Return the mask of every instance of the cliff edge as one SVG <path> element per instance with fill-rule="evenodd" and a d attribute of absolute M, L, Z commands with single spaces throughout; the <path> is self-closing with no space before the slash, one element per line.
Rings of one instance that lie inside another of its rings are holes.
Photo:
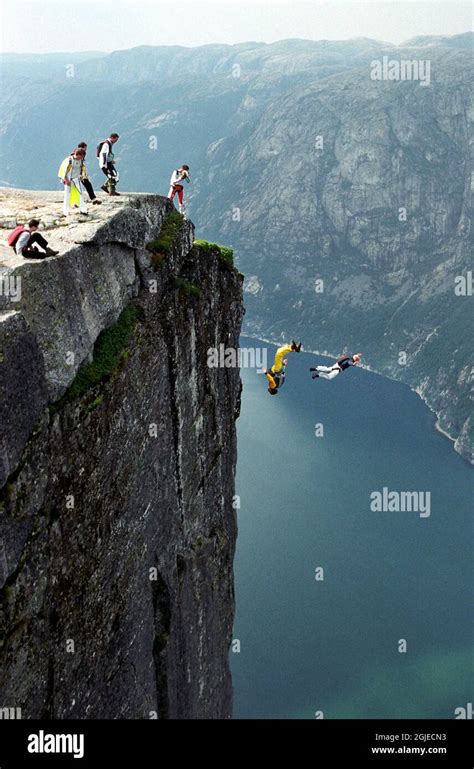
<path fill-rule="evenodd" d="M 58 218 L 59 194 L 11 190 L 0 193 L 2 207 L 0 259 L 0 582 L 2 602 L 1 626 L 0 706 L 21 709 L 22 718 L 225 718 L 231 715 L 231 682 L 228 659 L 234 613 L 233 562 L 236 533 L 234 478 L 236 459 L 235 421 L 239 414 L 241 385 L 238 369 L 208 367 L 207 350 L 222 344 L 237 348 L 242 317 L 242 279 L 225 248 L 193 245 L 194 226 L 180 217 L 166 198 L 147 194 L 126 195 L 94 208 L 86 221 L 65 223 Z M 41 261 L 18 259 L 4 243 L 8 229 L 32 217 L 41 219 L 48 241 L 61 255 Z"/>

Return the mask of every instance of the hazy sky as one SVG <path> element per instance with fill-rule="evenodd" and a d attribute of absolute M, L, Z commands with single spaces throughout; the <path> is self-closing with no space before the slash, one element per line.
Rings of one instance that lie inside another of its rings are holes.
<path fill-rule="evenodd" d="M 221 0 L 217 3 L 202 2 L 198 0 L 154 2 L 114 2 L 110 0 L 62 0 L 59 4 L 53 0 L 19 1 L 1 0 L 0 10 L 2 25 L 1 47 L 3 51 L 40 53 L 97 50 L 108 51 L 142 45 L 180 45 L 193 46 L 211 43 L 233 43 L 247 41 L 271 42 L 285 38 L 340 39 L 362 36 L 398 43 L 416 35 L 454 34 L 468 31 L 472 24 L 472 3 L 449 0 L 442 2 L 387 2 L 376 0 L 369 2 L 326 0 L 315 2 L 260 2 L 240 3 Z"/>

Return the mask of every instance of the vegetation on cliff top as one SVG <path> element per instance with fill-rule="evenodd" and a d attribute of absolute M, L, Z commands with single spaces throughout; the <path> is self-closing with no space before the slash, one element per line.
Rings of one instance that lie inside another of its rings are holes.
<path fill-rule="evenodd" d="M 206 254 L 216 253 L 218 255 L 219 259 L 224 266 L 233 271 L 236 271 L 234 265 L 234 253 L 232 248 L 203 240 L 195 240 L 193 246 L 193 250 L 196 255 L 199 252 Z"/>

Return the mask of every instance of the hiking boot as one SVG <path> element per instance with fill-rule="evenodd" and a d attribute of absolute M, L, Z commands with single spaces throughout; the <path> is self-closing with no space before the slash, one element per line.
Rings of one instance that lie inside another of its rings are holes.
<path fill-rule="evenodd" d="M 101 205 L 102 203 L 102 201 L 101 201 L 96 198 L 95 198 L 92 200 L 92 204 L 95 205 Z"/>
<path fill-rule="evenodd" d="M 52 248 L 48 247 L 45 250 L 46 255 L 49 256 L 54 256 L 59 254 L 59 251 L 53 250 Z"/>

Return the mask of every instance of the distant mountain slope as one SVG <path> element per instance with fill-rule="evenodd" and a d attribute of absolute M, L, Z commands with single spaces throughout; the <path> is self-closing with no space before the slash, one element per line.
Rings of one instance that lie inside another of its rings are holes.
<path fill-rule="evenodd" d="M 415 386 L 439 415 L 442 428 L 458 439 L 457 450 L 469 458 L 472 428 L 469 419 L 469 297 L 455 294 L 456 281 L 471 270 L 472 208 L 471 197 L 472 143 L 471 33 L 450 37 L 417 37 L 399 46 L 374 40 L 328 41 L 285 40 L 274 44 L 213 45 L 192 49 L 181 47 L 142 47 L 78 61 L 73 78 L 53 77 L 46 82 L 21 75 L 6 77 L 0 103 L 0 160 L 4 182 L 25 187 L 55 187 L 58 162 L 81 138 L 91 141 L 89 168 L 99 182 L 94 150 L 96 141 L 115 129 L 122 135 L 117 146 L 123 189 L 166 192 L 170 171 L 180 162 L 189 162 L 192 172 L 190 210 L 202 236 L 234 243 L 240 267 L 247 276 L 246 331 L 277 340 L 298 334 L 308 348 L 338 353 L 344 346 L 361 348 L 366 364 Z M 374 61 L 426 61 L 429 65 L 429 83 L 371 79 Z M 323 280 L 324 292 L 316 292 L 317 280 Z"/>
<path fill-rule="evenodd" d="M 216 220 L 220 221 L 218 237 L 234 244 L 240 256 L 240 267 L 247 276 L 247 331 L 272 339 L 300 336 L 310 348 L 338 353 L 344 347 L 364 350 L 366 363 L 416 387 L 439 414 L 442 427 L 459 441 L 457 447 L 468 459 L 471 455 L 470 359 L 471 297 L 455 295 L 457 277 L 468 275 L 472 245 L 471 159 L 469 147 L 472 136 L 472 99 L 468 56 L 458 51 L 431 52 L 432 86 L 423 88 L 419 83 L 371 81 L 366 68 L 341 74 L 290 92 L 268 106 L 242 144 L 227 137 L 208 152 L 209 185 L 199 196 L 196 218 L 215 234 Z M 324 293 L 317 293 L 318 280 L 324 280 Z"/>
<path fill-rule="evenodd" d="M 409 47 L 419 48 L 427 46 L 437 46 L 439 45 L 459 49 L 464 49 L 472 52 L 474 45 L 474 32 L 468 32 L 451 36 L 417 36 L 406 41 L 400 44 L 400 48 Z"/>
<path fill-rule="evenodd" d="M 90 51 L 88 52 L 69 52 L 49 54 L 24 54 L 4 53 L 0 54 L 0 79 L 15 77 L 31 77 L 35 79 L 48 79 L 52 77 L 64 77 L 71 64 L 76 65 L 92 58 L 96 59 L 107 56 L 106 53 Z"/>

